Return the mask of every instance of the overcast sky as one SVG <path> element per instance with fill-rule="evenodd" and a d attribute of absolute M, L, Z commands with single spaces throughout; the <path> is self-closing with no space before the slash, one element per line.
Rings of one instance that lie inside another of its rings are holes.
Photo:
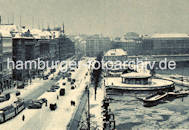
<path fill-rule="evenodd" d="M 70 33 L 84 33 L 89 34 L 98 33 L 114 35 L 121 35 L 125 33 L 131 31 L 141 33 L 176 33 L 174 32 L 183 33 L 189 33 L 189 0 L 0 0 L 0 15 L 2 16 L 4 24 L 7 23 L 9 17 L 9 22 L 13 21 L 13 15 L 14 17 L 14 23 L 19 25 L 19 20 L 21 15 L 21 24 L 28 25 L 36 27 L 47 27 L 48 24 L 50 27 L 54 27 L 54 25 L 61 25 L 64 20 L 65 26 L 65 30 Z"/>

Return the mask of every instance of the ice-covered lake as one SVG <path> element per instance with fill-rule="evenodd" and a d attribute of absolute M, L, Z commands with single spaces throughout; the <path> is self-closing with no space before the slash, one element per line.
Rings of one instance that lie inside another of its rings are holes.
<path fill-rule="evenodd" d="M 132 93 L 126 93 L 118 95 L 111 95 L 110 97 L 113 99 L 110 104 L 110 107 L 112 111 L 115 115 L 116 123 L 116 127 L 118 130 L 135 129 L 161 129 L 159 128 L 166 129 L 189 129 L 189 96 L 184 98 L 178 98 L 171 101 L 166 101 L 166 102 L 153 107 L 144 107 L 142 102 L 141 102 L 135 98 L 135 94 L 131 92 Z M 189 76 L 189 67 L 180 67 L 173 71 L 157 71 L 157 73 L 166 74 L 177 74 L 187 76 Z M 141 94 L 137 94 L 137 96 L 144 96 L 149 94 Z M 177 90 L 180 86 L 176 86 Z"/>

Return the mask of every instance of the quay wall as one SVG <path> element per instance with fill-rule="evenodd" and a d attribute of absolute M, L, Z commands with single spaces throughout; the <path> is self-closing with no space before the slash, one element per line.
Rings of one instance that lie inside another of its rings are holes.
<path fill-rule="evenodd" d="M 187 87 L 189 87 L 189 82 L 183 81 L 178 80 L 170 78 L 166 76 L 158 74 L 156 74 L 155 77 L 162 79 L 173 81 L 175 84 Z"/>

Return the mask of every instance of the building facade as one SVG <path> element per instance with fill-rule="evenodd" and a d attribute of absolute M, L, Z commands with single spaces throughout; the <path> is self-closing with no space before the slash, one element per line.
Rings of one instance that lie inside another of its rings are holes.
<path fill-rule="evenodd" d="M 70 40 L 72 39 L 70 39 L 64 35 L 63 35 L 58 38 L 57 39 L 58 48 L 59 52 L 58 50 L 59 59 L 60 61 L 65 60 L 65 59 L 75 55 L 75 45 L 73 41 Z"/>
<path fill-rule="evenodd" d="M 2 69 L 3 62 L 2 57 L 3 59 L 2 50 L 2 34 L 0 32 L 0 88 L 2 91 L 3 87 L 3 82 L 2 78 L 3 74 L 3 67 Z"/>
<path fill-rule="evenodd" d="M 155 34 L 151 36 L 143 36 L 139 39 L 135 40 L 127 40 L 123 39 L 113 40 L 112 43 L 112 49 L 121 48 L 128 52 L 128 55 L 168 55 L 188 54 L 189 54 L 189 35 L 187 34 Z"/>
<path fill-rule="evenodd" d="M 97 56 L 101 53 L 103 53 L 110 49 L 111 47 L 111 43 L 110 38 L 101 36 L 99 35 L 92 35 L 94 36 L 89 36 L 86 40 L 86 56 L 92 57 L 96 57 Z"/>
<path fill-rule="evenodd" d="M 147 51 L 142 52 L 147 55 L 167 55 L 184 54 L 189 54 L 189 35 L 187 34 L 155 34 L 149 37 L 144 37 L 143 40 L 143 44 L 142 49 Z"/>
<path fill-rule="evenodd" d="M 1 61 L 0 65 L 1 73 L 1 89 L 6 89 L 11 87 L 12 85 L 12 68 L 11 64 L 9 67 L 7 63 L 9 58 L 10 61 L 12 61 L 12 37 L 10 33 L 2 33 L 0 37 L 2 38 L 0 38 L 1 40 L 1 58 L 0 56 Z"/>
<path fill-rule="evenodd" d="M 137 40 L 138 41 L 134 40 L 113 40 L 112 43 L 112 49 L 122 48 L 124 51 L 127 51 L 128 55 L 140 55 L 142 51 L 142 42 Z"/>
<path fill-rule="evenodd" d="M 71 36 L 71 40 L 75 43 L 75 55 L 78 60 L 82 57 L 85 56 L 86 56 L 86 39 L 85 41 L 82 37 L 78 36 L 73 36 L 72 38 Z"/>
<path fill-rule="evenodd" d="M 23 65 L 23 69 L 20 70 L 15 67 L 13 69 L 13 78 L 14 80 L 23 81 L 27 81 L 27 80 L 32 78 L 37 72 L 37 70 L 34 65 L 36 64 L 32 64 L 31 68 L 29 68 L 29 66 L 26 67 L 25 64 L 26 61 L 37 60 L 37 58 L 39 55 L 39 45 L 37 41 L 37 40 L 32 37 L 15 37 L 17 38 L 13 38 L 13 60 L 16 66 L 17 61 L 20 61 L 24 63 Z M 26 64 L 28 65 L 30 64 Z"/>

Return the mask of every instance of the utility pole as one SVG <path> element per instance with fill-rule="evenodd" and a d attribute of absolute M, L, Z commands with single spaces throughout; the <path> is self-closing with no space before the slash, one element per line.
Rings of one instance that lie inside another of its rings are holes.
<path fill-rule="evenodd" d="M 1 15 L 0 17 L 0 26 L 2 24 Z"/>
<path fill-rule="evenodd" d="M 88 94 L 88 118 L 87 122 L 88 126 L 88 130 L 90 130 L 90 97 L 89 86 L 89 84 L 87 88 Z"/>

